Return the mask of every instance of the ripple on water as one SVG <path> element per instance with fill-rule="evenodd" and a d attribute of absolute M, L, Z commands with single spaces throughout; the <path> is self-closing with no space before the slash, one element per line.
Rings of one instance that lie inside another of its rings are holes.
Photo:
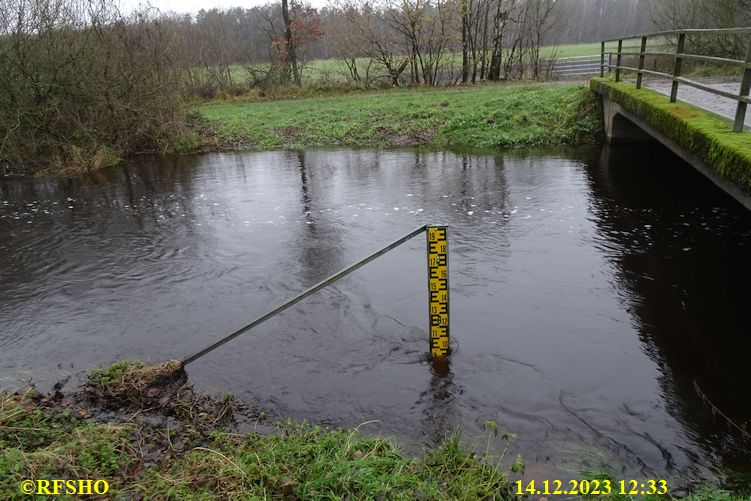
<path fill-rule="evenodd" d="M 275 414 L 351 426 L 377 418 L 381 430 L 421 443 L 461 426 L 470 437 L 484 435 L 483 424 L 491 418 L 520 437 L 511 447 L 540 471 L 616 465 L 624 475 L 666 476 L 676 481 L 726 465 L 748 468 L 749 449 L 712 419 L 692 388 L 695 380 L 729 416 L 751 420 L 751 403 L 738 397 L 749 347 L 745 310 L 750 298 L 746 251 L 751 240 L 749 215 L 674 158 L 661 151 L 592 150 L 476 155 L 406 151 L 327 151 L 223 154 L 173 160 L 167 170 L 148 157 L 92 180 L 0 182 L 0 364 L 3 381 L 33 375 L 43 389 L 64 374 L 77 373 L 124 358 L 159 360 L 185 355 L 234 330 L 288 298 L 424 223 L 449 226 L 453 357 L 446 368 L 426 361 L 425 243 L 418 237 L 191 366 L 191 379 L 207 391 L 231 392 L 274 408 Z"/>

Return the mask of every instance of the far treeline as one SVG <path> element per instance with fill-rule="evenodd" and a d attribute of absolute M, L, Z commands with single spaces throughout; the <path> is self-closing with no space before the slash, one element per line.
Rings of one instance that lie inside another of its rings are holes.
<path fill-rule="evenodd" d="M 486 80 L 548 79 L 558 43 L 596 41 L 601 38 L 660 28 L 689 27 L 723 27 L 750 24 L 751 0 L 375 0 L 333 0 L 320 11 L 299 0 L 281 0 L 252 8 L 214 9 L 191 15 L 164 13 L 148 6 L 125 12 L 108 0 L 3 0 L 0 4 L 0 174 L 75 173 L 110 165 L 135 152 L 191 151 L 200 143 L 190 126 L 186 103 L 228 95 L 278 95 L 278 89 L 306 87 L 316 92 L 418 85 L 461 85 Z M 717 39 L 701 50 L 739 54 L 739 42 Z"/>

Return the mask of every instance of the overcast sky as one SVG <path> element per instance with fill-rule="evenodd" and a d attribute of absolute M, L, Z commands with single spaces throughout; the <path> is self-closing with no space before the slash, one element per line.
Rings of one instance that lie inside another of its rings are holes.
<path fill-rule="evenodd" d="M 172 11 L 183 13 L 196 13 L 202 9 L 210 9 L 215 7 L 224 9 L 238 6 L 248 8 L 266 3 L 270 0 L 150 0 L 150 3 L 154 6 L 165 12 Z M 119 0 L 124 11 L 129 11 L 134 7 L 142 3 L 141 0 Z M 310 4 L 319 9 L 325 5 L 326 0 L 310 0 Z"/>

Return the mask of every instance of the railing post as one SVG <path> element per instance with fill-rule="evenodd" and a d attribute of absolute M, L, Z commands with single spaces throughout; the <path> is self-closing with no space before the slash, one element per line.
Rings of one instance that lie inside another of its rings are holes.
<path fill-rule="evenodd" d="M 678 42 L 676 52 L 676 56 L 674 66 L 673 78 L 670 98 L 670 102 L 675 102 L 677 98 L 678 86 L 679 84 L 676 78 L 680 77 L 682 64 L 682 59 L 681 55 L 684 51 L 685 47 L 685 40 L 686 36 L 685 33 L 680 33 L 678 37 Z"/>
<path fill-rule="evenodd" d="M 750 38 L 745 59 L 747 66 L 744 71 L 740 89 L 739 98 L 736 113 L 734 127 L 734 132 L 742 132 L 744 128 L 745 119 L 747 108 L 747 104 L 739 99 L 744 97 L 748 97 L 751 89 L 751 70 L 748 66 L 751 62 L 751 36 Z"/>
<path fill-rule="evenodd" d="M 604 72 L 605 64 L 604 59 L 605 61 L 605 43 L 603 40 L 601 43 L 601 48 L 600 69 L 600 78 L 604 77 Z"/>
<path fill-rule="evenodd" d="M 643 74 L 641 70 L 645 69 L 644 68 L 645 58 L 645 53 L 647 45 L 647 37 L 645 36 L 641 38 L 640 54 L 638 67 L 639 71 L 638 71 L 636 87 L 638 89 L 640 89 L 642 85 L 642 80 Z"/>
<path fill-rule="evenodd" d="M 608 72 L 609 74 L 612 73 L 612 52 L 609 52 L 608 55 Z"/>
<path fill-rule="evenodd" d="M 615 81 L 618 82 L 620 81 L 620 70 L 622 58 L 622 49 L 623 39 L 619 39 L 618 42 L 616 64 Z"/>

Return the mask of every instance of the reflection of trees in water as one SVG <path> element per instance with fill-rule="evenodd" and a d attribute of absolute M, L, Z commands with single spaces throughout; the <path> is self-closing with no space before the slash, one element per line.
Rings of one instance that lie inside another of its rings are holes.
<path fill-rule="evenodd" d="M 453 168 L 446 176 L 445 184 L 442 189 L 450 189 L 450 197 L 446 199 L 452 213 L 448 219 L 450 229 L 449 244 L 452 254 L 463 260 L 462 274 L 453 279 L 454 286 L 488 284 L 495 280 L 491 273 L 499 270 L 508 257 L 509 241 L 508 225 L 512 219 L 509 215 L 509 185 L 503 155 L 476 156 L 464 154 L 454 158 Z M 462 290 L 463 294 L 473 295 L 473 286 Z"/>
<path fill-rule="evenodd" d="M 130 207 L 138 210 L 133 213 L 133 217 L 143 229 L 147 219 L 151 222 L 158 223 L 160 216 L 169 219 L 178 215 L 186 214 L 186 224 L 193 220 L 195 203 L 193 199 L 193 187 L 195 171 L 192 166 L 199 161 L 199 158 L 169 158 L 161 159 L 151 158 L 146 161 L 134 162 L 123 167 L 121 177 Z M 120 198 L 120 193 L 114 193 L 115 198 Z"/>
<path fill-rule="evenodd" d="M 470 182 L 470 177 L 471 159 L 465 154 L 461 154 L 461 165 L 462 167 L 460 173 L 459 193 L 461 197 L 461 207 L 466 210 L 471 206 L 469 197 L 472 196 L 469 184 Z"/>
<path fill-rule="evenodd" d="M 307 171 L 305 160 L 305 153 L 301 151 L 297 151 L 297 160 L 299 165 L 301 180 L 302 199 L 303 209 L 306 213 L 306 219 L 310 220 L 311 224 L 315 224 L 307 213 L 311 211 L 311 201 L 310 190 Z"/>
<path fill-rule="evenodd" d="M 461 169 L 457 170 L 458 179 L 456 181 L 458 192 L 457 204 L 463 211 L 475 211 L 479 217 L 482 210 L 503 209 L 508 205 L 508 182 L 505 173 L 504 159 L 503 155 L 483 156 L 460 154 Z"/>
<path fill-rule="evenodd" d="M 96 262 L 105 255 L 108 261 L 117 262 L 119 255 L 127 263 L 130 251 L 141 252 L 144 242 L 168 241 L 170 233 L 179 233 L 181 227 L 193 227 L 195 201 L 191 198 L 194 172 L 192 165 L 199 160 L 190 158 L 158 159 L 150 157 L 141 157 L 120 167 L 107 169 L 76 178 L 53 178 L 28 181 L 2 181 L 0 190 L 13 204 L 31 212 L 30 203 L 39 210 L 28 218 L 17 220 L 3 219 L 2 232 L 18 231 L 18 237 L 10 241 L 8 249 L 0 255 L 0 267 L 13 272 L 3 276 L 3 283 L 11 290 L 13 285 L 43 289 L 54 288 L 61 277 L 60 273 L 75 273 L 76 265 Z M 167 224 L 171 218 L 179 216 L 181 225 Z M 63 262 L 74 267 L 60 269 Z M 103 271 L 113 273 L 112 269 Z M 95 280 L 93 276 L 85 279 Z"/>
<path fill-rule="evenodd" d="M 438 209 L 444 195 L 448 195 L 446 205 L 464 212 L 475 211 L 477 216 L 483 216 L 483 210 L 504 210 L 508 204 L 508 184 L 504 162 L 504 155 L 473 155 L 465 153 L 439 152 L 426 152 L 414 151 L 414 161 L 407 165 L 410 169 L 408 173 L 411 184 L 415 186 L 415 193 L 419 193 L 427 203 L 434 202 L 434 209 Z M 502 216 L 495 214 L 501 219 L 497 221 L 503 223 Z"/>
<path fill-rule="evenodd" d="M 694 381 L 721 410 L 740 422 L 751 422 L 751 400 L 747 399 L 748 355 L 751 351 L 747 311 L 750 300 L 751 269 L 747 265 L 749 238 L 748 213 L 691 168 L 662 148 L 615 149 L 605 146 L 599 159 L 590 161 L 591 199 L 600 237 L 607 242 L 608 258 L 617 268 L 616 289 L 626 292 L 624 302 L 632 314 L 647 352 L 662 369 L 661 383 L 670 413 L 690 428 L 729 466 L 740 463 L 748 467 L 751 444 L 743 444 L 727 433 L 725 424 L 713 419 L 711 410 L 701 402 L 694 388 Z M 714 213 L 718 206 L 726 216 L 721 221 Z M 706 229 L 700 224 L 708 220 Z"/>
<path fill-rule="evenodd" d="M 300 274 L 308 285 L 318 282 L 345 266 L 342 261 L 343 250 L 341 232 L 335 228 L 335 223 L 327 220 L 326 214 L 318 211 L 315 201 L 316 174 L 309 171 L 307 163 L 307 153 L 303 151 L 287 152 L 287 164 L 292 165 L 297 164 L 300 174 L 300 200 L 304 223 L 299 225 L 300 229 L 296 241 L 290 243 L 299 251 Z"/>

